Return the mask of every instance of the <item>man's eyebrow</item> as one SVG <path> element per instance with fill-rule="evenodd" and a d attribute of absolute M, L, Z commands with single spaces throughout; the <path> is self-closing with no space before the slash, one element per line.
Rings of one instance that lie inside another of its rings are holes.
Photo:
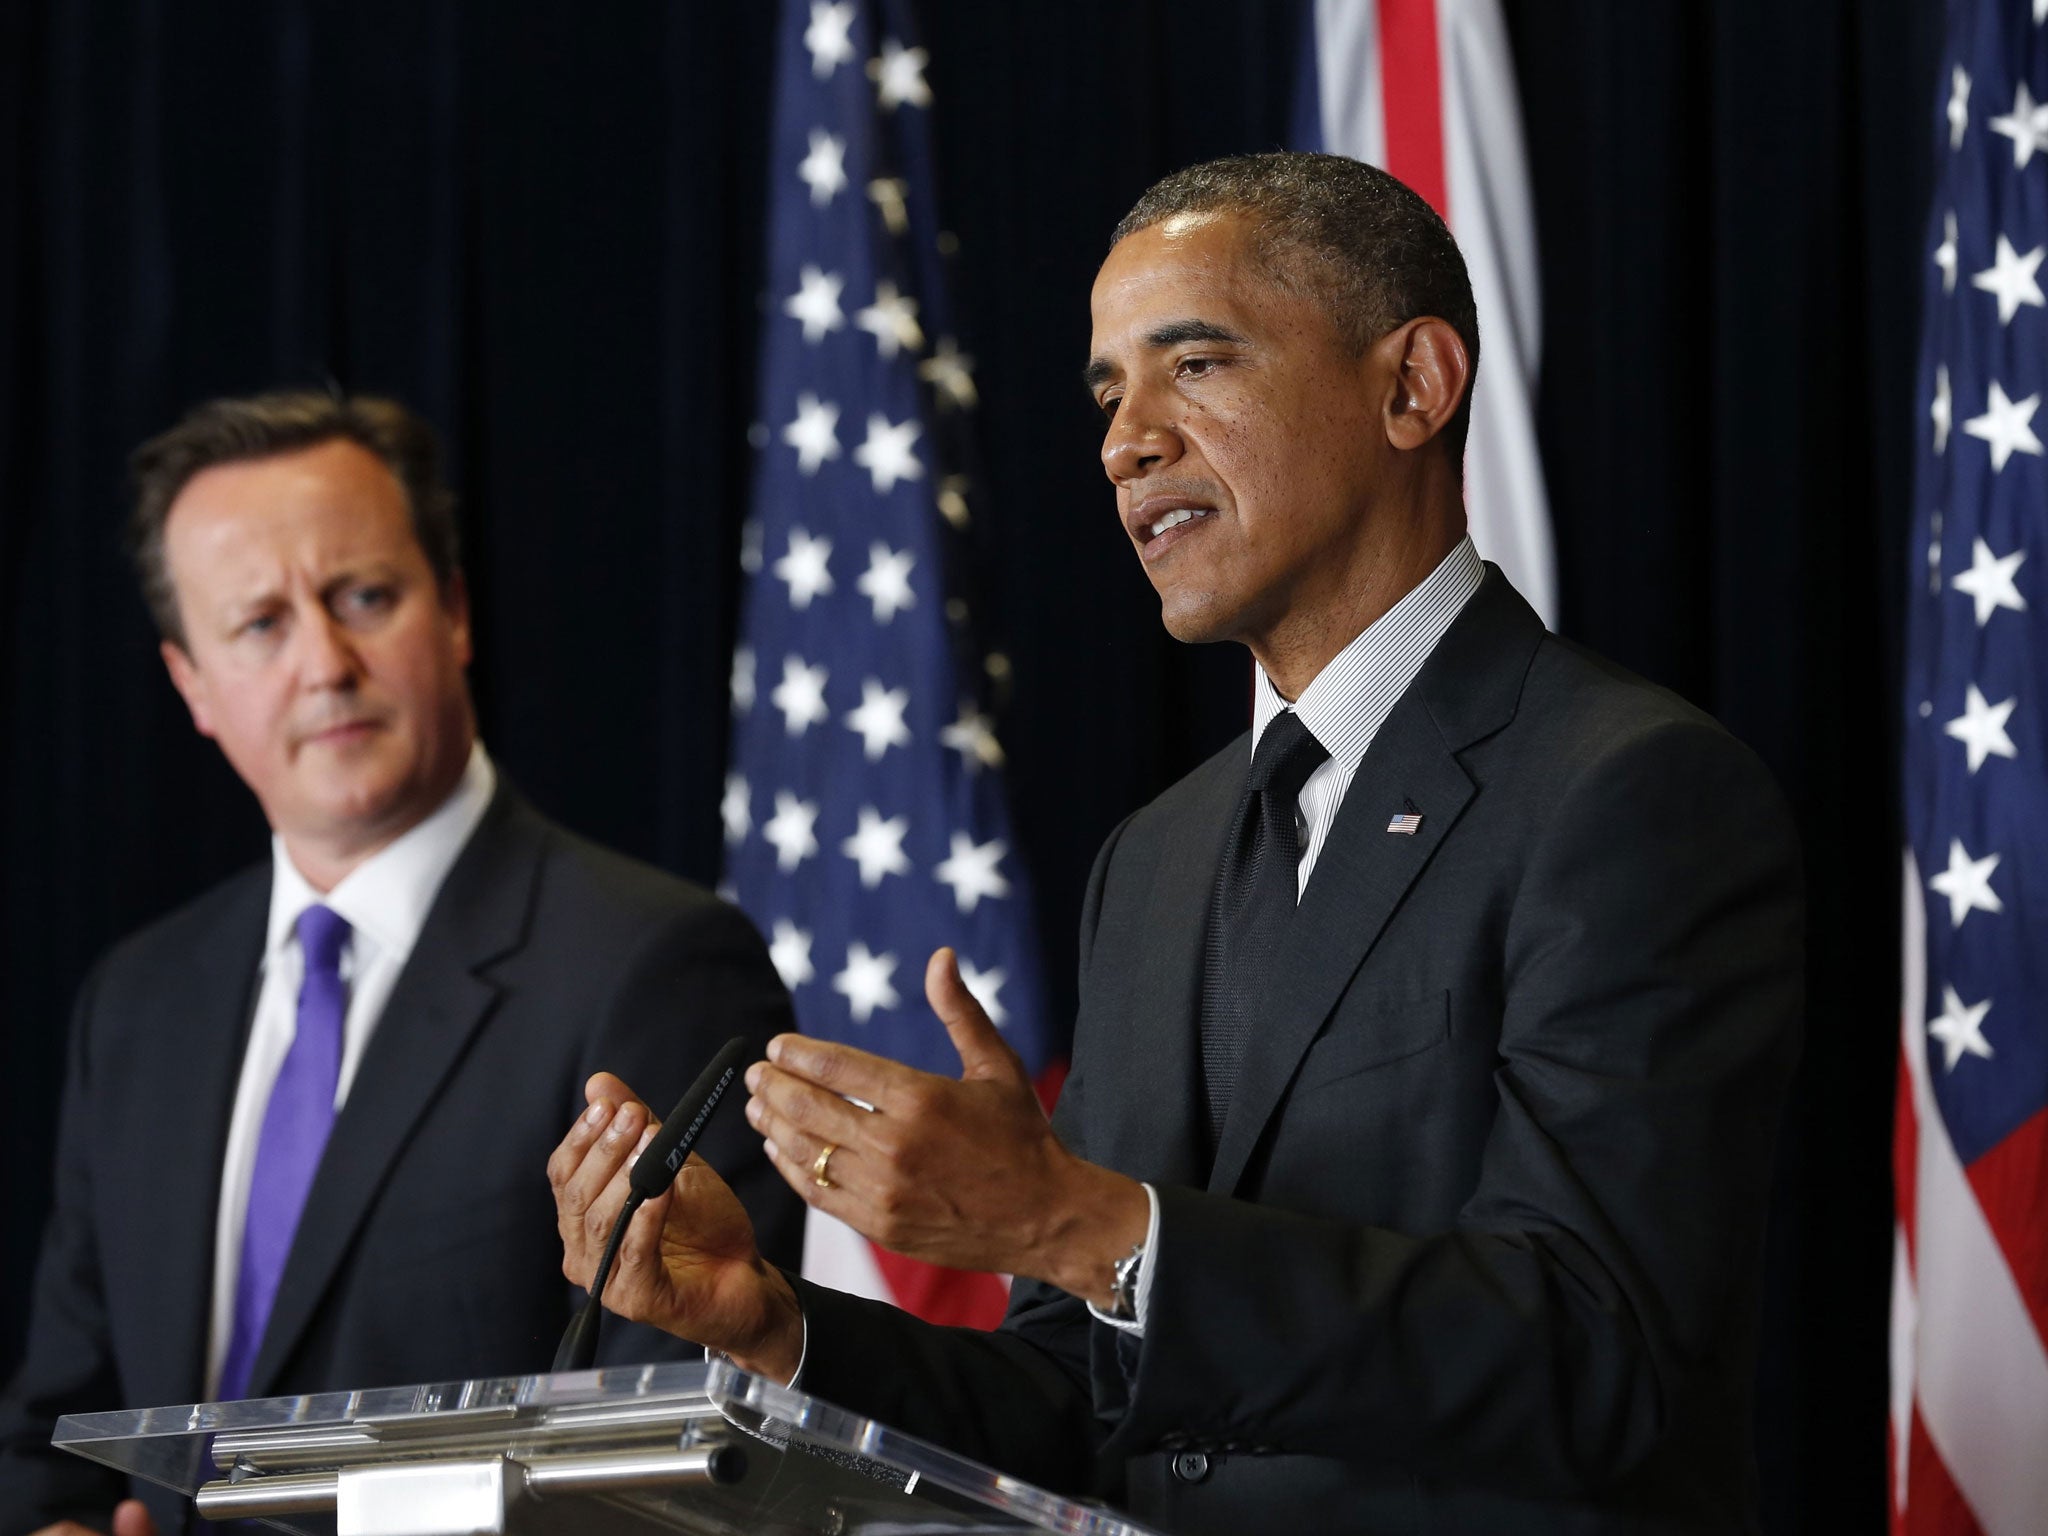
<path fill-rule="evenodd" d="M 1145 334 L 1143 344 L 1146 350 L 1159 350 L 1192 342 L 1216 342 L 1241 345 L 1245 340 L 1242 335 L 1209 321 L 1190 318 L 1166 322 Z M 1091 394 L 1113 378 L 1118 370 L 1106 359 L 1098 357 L 1090 360 L 1082 373 L 1082 383 Z"/>

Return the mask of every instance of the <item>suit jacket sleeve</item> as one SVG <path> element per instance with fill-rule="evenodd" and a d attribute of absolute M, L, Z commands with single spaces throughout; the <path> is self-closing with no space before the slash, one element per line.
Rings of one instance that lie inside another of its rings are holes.
<path fill-rule="evenodd" d="M 1165 1189 L 1145 1340 L 1117 1444 L 1132 1453 L 1176 1442 L 1382 1459 L 1475 1482 L 1569 1490 L 1605 1483 L 1643 1457 L 1676 1418 L 1726 1410 L 1696 1399 L 1704 1359 L 1732 1335 L 1751 1290 L 1778 1110 L 1795 1053 L 1800 999 L 1800 886 L 1795 839 L 1775 788 L 1745 750 L 1707 723 L 1680 720 L 1637 734 L 1552 789 L 1553 812 L 1534 837 L 1505 912 L 1496 1108 L 1474 1189 L 1450 1230 L 1419 1235 L 1310 1217 L 1189 1190 Z"/>
<path fill-rule="evenodd" d="M 90 1023 L 98 973 L 82 989 L 73 1022 L 56 1149 L 56 1197 L 35 1273 L 30 1315 L 33 1321 L 22 1362 L 0 1399 L 0 1536 L 18 1536 L 55 1520 L 73 1517 L 103 1529 L 115 1503 L 127 1493 L 125 1478 L 50 1446 L 51 1425 L 63 1413 L 101 1408 L 121 1400 L 91 1219 L 89 1142 L 92 1134 Z"/>

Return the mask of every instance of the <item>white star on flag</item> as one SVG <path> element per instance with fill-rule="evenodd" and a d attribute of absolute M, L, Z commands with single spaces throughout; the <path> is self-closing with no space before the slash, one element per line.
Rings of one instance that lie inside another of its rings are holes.
<path fill-rule="evenodd" d="M 832 543 L 829 539 L 811 536 L 804 528 L 796 527 L 791 532 L 786 553 L 774 565 L 773 574 L 788 585 L 791 606 L 800 611 L 807 609 L 814 598 L 834 591 L 834 582 L 828 569 Z"/>
<path fill-rule="evenodd" d="M 836 404 L 822 401 L 806 390 L 798 395 L 797 416 L 783 430 L 782 441 L 797 450 L 800 471 L 807 476 L 815 473 L 823 462 L 840 457 L 841 447 L 836 434 L 836 424 L 841 412 Z"/>
<path fill-rule="evenodd" d="M 996 868 L 1007 847 L 1000 838 L 978 846 L 968 834 L 956 831 L 950 835 L 950 856 L 934 869 L 934 878 L 952 888 L 958 909 L 962 913 L 971 913 L 984 897 L 999 898 L 1007 896 L 1010 889 L 1008 881 Z"/>
<path fill-rule="evenodd" d="M 1957 222 L 1955 215 L 1952 211 L 1945 215 L 1944 240 L 1936 247 L 1932 261 L 1943 273 L 1943 294 L 1953 293 L 1958 267 Z"/>
<path fill-rule="evenodd" d="M 805 264 L 799 274 L 799 291 L 784 302 L 784 313 L 801 321 L 805 342 L 815 344 L 821 342 L 827 334 L 843 328 L 845 319 L 839 300 L 845 281 L 840 275 L 827 273 L 815 265 Z"/>
<path fill-rule="evenodd" d="M 730 845 L 736 845 L 744 840 L 752 825 L 749 787 L 744 777 L 737 773 L 728 773 L 720 806 L 726 842 Z"/>
<path fill-rule="evenodd" d="M 902 845 L 908 830 L 908 817 L 883 818 L 873 806 L 864 806 L 859 809 L 857 831 L 841 843 L 841 851 L 856 862 L 862 887 L 869 889 L 878 887 L 886 875 L 906 875 L 912 867 Z"/>
<path fill-rule="evenodd" d="M 1004 761 L 1003 751 L 993 731 L 992 722 L 967 702 L 962 702 L 959 717 L 953 724 L 943 727 L 939 734 L 942 745 L 960 752 L 964 763 L 971 775 L 981 767 L 1000 768 Z"/>
<path fill-rule="evenodd" d="M 774 816 L 762 828 L 762 836 L 777 851 L 777 866 L 785 873 L 795 870 L 805 858 L 815 855 L 819 847 L 814 830 L 820 807 L 814 802 L 807 802 L 786 791 L 778 791 L 775 798 L 776 808 Z"/>
<path fill-rule="evenodd" d="M 1945 723 L 1944 730 L 1947 735 L 1963 743 L 1966 747 L 1968 772 L 1974 776 L 1989 754 L 2011 759 L 2018 755 L 2005 727 L 2018 702 L 2016 696 L 1994 706 L 1989 704 L 1975 684 L 1967 684 L 1964 715 Z"/>
<path fill-rule="evenodd" d="M 829 712 L 823 696 L 829 671 L 823 666 L 809 667 L 798 655 L 785 656 L 783 678 L 771 694 L 771 703 L 784 714 L 787 735 L 799 738 L 811 725 L 826 720 Z"/>
<path fill-rule="evenodd" d="M 768 947 L 769 956 L 786 988 L 793 991 L 814 978 L 815 972 L 811 958 L 812 934 L 798 927 L 787 919 L 779 918 L 774 921 L 771 941 Z"/>
<path fill-rule="evenodd" d="M 968 477 L 956 474 L 947 476 L 942 482 L 936 499 L 938 508 L 949 524 L 955 528 L 964 530 L 971 519 L 966 497 L 970 484 Z"/>
<path fill-rule="evenodd" d="M 880 57 L 870 61 L 867 67 L 870 78 L 876 82 L 878 104 L 886 111 L 893 111 L 897 106 L 906 104 L 922 108 L 930 106 L 932 97 L 923 72 L 930 59 L 925 49 L 919 48 L 906 49 L 895 39 L 883 41 Z"/>
<path fill-rule="evenodd" d="M 1974 600 L 1976 622 L 1980 628 L 1986 624 L 1994 611 L 2000 608 L 2023 612 L 2028 608 L 2014 581 L 2015 573 L 2026 557 L 2025 549 L 2017 549 L 2002 558 L 1994 556 L 1988 544 L 1979 536 L 1973 540 L 1972 564 L 1970 569 L 1951 578 L 1949 584 L 1951 588 L 1969 595 Z"/>
<path fill-rule="evenodd" d="M 871 544 L 869 567 L 856 582 L 857 590 L 871 601 L 876 623 L 888 624 L 896 613 L 914 605 L 914 596 L 908 576 L 915 563 L 915 555 L 910 551 L 891 551 L 886 544 L 878 541 Z"/>
<path fill-rule="evenodd" d="M 2048 151 L 2048 107 L 2037 105 L 2031 96 L 2027 81 L 2023 79 L 2017 83 L 2012 113 L 1994 117 L 1989 121 L 1992 131 L 2008 137 L 2013 141 L 2014 169 L 2024 170 L 2035 151 Z"/>
<path fill-rule="evenodd" d="M 973 357 L 960 352 L 954 337 L 941 336 L 931 355 L 918 365 L 919 377 L 933 387 L 936 401 L 942 409 L 972 409 L 978 404 L 978 393 L 972 377 Z"/>
<path fill-rule="evenodd" d="M 1989 882 L 2002 857 L 1994 852 L 1979 860 L 1971 860 L 1959 838 L 1953 838 L 1947 869 L 1931 877 L 1929 883 L 1931 889 L 1948 898 L 1953 927 L 1960 927 L 1968 913 L 1974 910 L 1997 914 L 2003 911 L 2002 900 L 1991 888 Z"/>
<path fill-rule="evenodd" d="M 861 704 L 845 716 L 847 726 L 862 737 L 866 759 L 871 762 L 879 761 L 891 747 L 907 745 L 912 737 L 903 717 L 909 701 L 909 689 L 889 690 L 875 678 L 867 678 L 862 683 L 863 695 Z"/>
<path fill-rule="evenodd" d="M 756 699 L 756 666 L 754 653 L 750 647 L 736 646 L 734 653 L 729 683 L 729 690 L 734 712 L 740 714 L 750 711 Z"/>
<path fill-rule="evenodd" d="M 1971 86 L 1971 77 L 1958 63 L 1952 68 L 1951 91 L 1946 111 L 1952 151 L 1960 147 L 1968 123 L 1968 102 Z"/>
<path fill-rule="evenodd" d="M 882 217 L 885 227 L 892 236 L 902 236 L 908 229 L 907 199 L 909 186 L 903 178 L 883 177 L 869 181 L 867 188 L 867 195 Z"/>
<path fill-rule="evenodd" d="M 803 35 L 803 44 L 811 54 L 814 77 L 821 79 L 829 79 L 839 64 L 851 61 L 855 55 L 849 34 L 856 10 L 852 3 L 829 3 L 825 0 L 814 0 L 811 6 L 809 23 Z"/>
<path fill-rule="evenodd" d="M 983 972 L 964 956 L 956 956 L 962 983 L 980 1005 L 992 1023 L 1000 1029 L 1007 1021 L 1007 1010 L 1002 1006 L 999 993 L 1007 978 L 1005 970 L 997 966 Z"/>
<path fill-rule="evenodd" d="M 914 417 L 892 426 L 883 414 L 876 412 L 869 415 L 867 439 L 853 453 L 854 462 L 870 472 L 876 494 L 887 494 L 898 482 L 922 479 L 923 467 L 913 451 L 913 445 L 921 431 L 921 424 Z"/>
<path fill-rule="evenodd" d="M 810 201 L 814 207 L 824 207 L 849 183 L 844 169 L 845 141 L 819 129 L 812 129 L 809 135 L 809 152 L 798 167 L 798 176 L 810 188 Z"/>
<path fill-rule="evenodd" d="M 1963 428 L 1966 433 L 1989 444 L 1993 473 L 2001 472 L 2015 451 L 2039 457 L 2043 454 L 2043 445 L 2030 426 L 2040 400 L 2038 393 L 2016 402 L 2009 400 L 1998 380 L 1991 380 L 1986 413 L 1966 421 Z"/>
<path fill-rule="evenodd" d="M 856 313 L 857 327 L 874 336 L 879 354 L 885 360 L 894 359 L 900 349 L 921 350 L 925 338 L 916 317 L 917 304 L 899 293 L 894 283 L 882 281 L 877 283 L 874 303 Z"/>
<path fill-rule="evenodd" d="M 1991 1006 L 1990 998 L 1969 1007 L 1964 1005 L 1954 987 L 1944 984 L 1944 1013 L 1927 1023 L 1928 1033 L 1946 1047 L 1944 1070 L 1952 1073 L 1964 1052 L 1988 1060 L 1995 1053 L 1981 1033 L 1983 1021 Z"/>
<path fill-rule="evenodd" d="M 854 1022 L 866 1024 L 877 1008 L 894 1009 L 901 1001 L 890 980 L 898 963 L 895 954 L 872 955 L 863 942 L 855 941 L 848 946 L 846 967 L 833 978 L 832 988 L 847 998 Z"/>
<path fill-rule="evenodd" d="M 1938 455 L 1943 454 L 1952 422 L 1952 406 L 1948 370 L 1945 364 L 1937 365 L 1935 394 L 1929 409 L 1929 415 L 1934 427 L 1934 452 Z"/>
<path fill-rule="evenodd" d="M 2037 247 L 2023 256 L 2016 252 L 2002 232 L 1997 238 L 1994 265 L 1972 276 L 1972 286 L 1996 297 L 2000 324 L 2008 324 L 2021 305 L 2044 306 L 2044 294 L 2035 275 L 2048 251 L 2048 246 Z"/>

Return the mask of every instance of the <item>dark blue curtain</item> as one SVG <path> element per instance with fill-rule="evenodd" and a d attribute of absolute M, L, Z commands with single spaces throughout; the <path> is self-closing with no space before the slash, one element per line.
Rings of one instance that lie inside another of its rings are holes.
<path fill-rule="evenodd" d="M 47 1170 L 68 998 L 100 948 L 265 850 L 256 809 L 172 696 L 118 547 L 126 450 L 205 395 L 327 380 L 406 397 L 441 426 L 459 490 L 480 642 L 474 677 L 486 736 L 507 772 L 546 808 L 592 836 L 703 880 L 713 879 L 757 287 L 770 5 L 633 3 L 20 0 L 0 8 L 0 936 L 0 1369 L 13 1359 Z M 1912 364 L 1939 7 L 1910 0 L 1618 7 L 1603 0 L 1510 0 L 1546 276 L 1542 431 L 1560 547 L 1565 630 L 1712 709 L 1765 755 L 1801 812 L 1813 894 L 1810 1033 L 1777 1202 L 1760 1443 L 1775 1530 L 1880 1520 L 1897 853 L 1892 726 Z M 1078 371 L 1087 343 L 1086 290 L 1112 223 L 1152 178 L 1188 160 L 1285 143 L 1298 16 L 1261 0 L 1043 0 L 1027 6 L 924 4 L 946 215 L 962 241 L 966 348 L 977 359 L 987 471 L 975 534 L 981 620 L 1012 662 L 1005 734 L 1058 1005 L 1071 1008 L 1074 920 L 1088 859 L 1115 819 L 1241 729 L 1249 697 L 1242 653 L 1174 647 L 1113 520 Z"/>

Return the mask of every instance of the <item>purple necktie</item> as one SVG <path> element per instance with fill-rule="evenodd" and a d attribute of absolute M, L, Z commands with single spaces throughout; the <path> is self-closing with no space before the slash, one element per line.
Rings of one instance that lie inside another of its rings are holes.
<path fill-rule="evenodd" d="M 245 1394 L 300 1216 L 333 1123 L 348 995 L 338 964 L 351 927 L 343 917 L 322 905 L 312 905 L 300 914 L 296 927 L 303 963 L 295 1036 L 271 1090 L 259 1138 L 247 1204 L 232 1331 L 218 1388 L 219 1401 L 236 1400 Z"/>

